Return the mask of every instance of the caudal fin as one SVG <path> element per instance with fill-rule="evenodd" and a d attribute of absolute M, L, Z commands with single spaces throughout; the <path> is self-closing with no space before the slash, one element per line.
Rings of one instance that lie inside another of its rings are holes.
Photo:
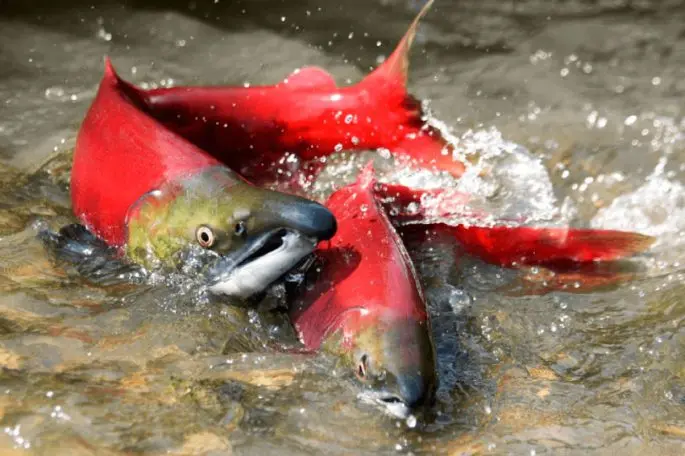
<path fill-rule="evenodd" d="M 437 130 L 427 125 L 424 119 L 421 104 L 408 94 L 407 88 L 409 64 L 409 52 L 417 31 L 420 20 L 426 15 L 434 1 L 428 0 L 417 15 L 395 49 L 386 60 L 359 83 L 360 87 L 368 92 L 386 118 L 401 119 L 401 128 L 390 132 L 391 139 L 384 147 L 390 150 L 393 154 L 411 159 L 410 165 L 416 165 L 450 173 L 456 177 L 461 177 L 466 167 L 453 156 L 453 147 L 447 143 Z"/>
<path fill-rule="evenodd" d="M 610 230 L 577 229 L 565 228 L 517 227 L 499 226 L 489 227 L 467 226 L 449 226 L 443 225 L 440 230 L 446 230 L 461 242 L 466 251 L 488 262 L 503 266 L 526 265 L 559 265 L 575 263 L 587 263 L 597 261 L 615 261 L 644 251 L 655 241 L 653 237 L 635 233 Z"/>
<path fill-rule="evenodd" d="M 420 21 L 428 11 L 432 5 L 434 0 L 428 0 L 416 17 L 403 37 L 391 55 L 377 68 L 364 79 L 361 83 L 372 85 L 377 84 L 381 81 L 386 82 L 391 82 L 400 85 L 406 89 L 409 65 L 409 52 L 417 31 L 418 25 Z"/>

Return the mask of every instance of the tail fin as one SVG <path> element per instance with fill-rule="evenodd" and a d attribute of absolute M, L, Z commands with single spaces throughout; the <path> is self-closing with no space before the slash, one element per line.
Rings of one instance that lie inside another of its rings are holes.
<path fill-rule="evenodd" d="M 409 52 L 417 30 L 419 22 L 425 15 L 432 5 L 434 0 L 428 0 L 416 17 L 399 43 L 388 59 L 379 66 L 362 81 L 362 84 L 376 85 L 380 82 L 390 82 L 394 84 L 401 85 L 406 91 L 409 65 Z"/>
<path fill-rule="evenodd" d="M 517 227 L 500 226 L 486 227 L 457 225 L 441 227 L 449 232 L 462 243 L 466 251 L 488 262 L 503 266 L 526 265 L 559 265 L 585 263 L 597 261 L 615 261 L 645 251 L 656 240 L 652 237 L 636 233 L 610 230 L 577 229 L 565 228 Z"/>
<path fill-rule="evenodd" d="M 358 85 L 373 95 L 376 103 L 386 111 L 394 112 L 395 117 L 400 118 L 404 116 L 402 128 L 392 134 L 392 145 L 386 146 L 394 154 L 411 158 L 412 164 L 448 172 L 456 177 L 461 177 L 466 166 L 453 156 L 453 151 L 438 131 L 427 125 L 422 117 L 422 108 L 420 103 L 408 94 L 407 89 L 409 62 L 409 52 L 417 31 L 420 20 L 427 14 L 434 0 L 428 0 L 422 8 L 388 59 L 363 79 Z"/>

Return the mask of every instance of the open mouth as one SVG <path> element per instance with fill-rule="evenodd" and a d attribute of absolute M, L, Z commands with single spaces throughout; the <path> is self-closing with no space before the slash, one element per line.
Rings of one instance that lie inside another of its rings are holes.
<path fill-rule="evenodd" d="M 381 409 L 384 412 L 396 418 L 406 419 L 410 416 L 412 411 L 400 397 L 386 391 L 365 391 L 358 394 L 358 398 L 363 402 L 374 406 Z"/>
<path fill-rule="evenodd" d="M 316 241 L 296 231 L 288 229 L 276 229 L 261 234 L 251 239 L 241 248 L 222 257 L 217 262 L 208 272 L 209 290 L 215 294 L 236 297 L 245 299 L 266 289 L 269 285 L 289 271 L 316 248 Z"/>

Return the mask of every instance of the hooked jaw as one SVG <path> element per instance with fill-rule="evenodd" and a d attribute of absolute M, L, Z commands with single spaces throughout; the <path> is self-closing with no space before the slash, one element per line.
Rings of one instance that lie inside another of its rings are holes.
<path fill-rule="evenodd" d="M 132 206 L 127 217 L 128 238 L 127 253 L 136 262 L 153 267 L 158 265 L 176 267 L 191 274 L 201 273 L 211 292 L 218 295 L 245 299 L 263 291 L 313 252 L 319 241 L 330 239 L 335 233 L 337 225 L 334 215 L 325 207 L 308 199 L 256 187 L 240 179 L 228 168 L 218 166 L 206 169 L 196 174 L 171 181 L 144 195 Z"/>
<path fill-rule="evenodd" d="M 249 237 L 241 248 L 224 254 L 209 271 L 210 291 L 215 294 L 236 297 L 244 299 L 259 293 L 288 272 L 315 249 L 318 242 L 329 239 L 336 233 L 337 225 L 334 215 L 325 207 L 315 202 L 295 196 L 258 189 L 255 190 L 262 202 L 261 208 L 253 214 L 257 224 L 272 228 Z"/>
<path fill-rule="evenodd" d="M 303 235 L 315 239 L 317 242 L 331 239 L 337 230 L 337 223 L 335 218 L 331 211 L 324 206 L 313 201 L 289 195 L 285 196 L 280 195 L 278 199 L 265 201 L 263 210 L 270 214 L 273 219 L 273 223 L 289 229 L 297 231 Z"/>
<path fill-rule="evenodd" d="M 404 419 L 414 412 L 432 402 L 436 386 L 435 361 L 435 350 L 429 334 L 428 322 L 408 319 L 392 323 L 389 327 L 383 328 L 378 341 L 380 345 L 375 347 L 364 344 L 358 345 L 358 356 L 356 369 L 357 377 L 369 387 L 360 394 L 360 398 L 364 401 L 380 407 L 393 416 Z"/>
<path fill-rule="evenodd" d="M 223 295 L 245 299 L 262 291 L 269 285 L 285 274 L 315 249 L 317 243 L 316 238 L 311 238 L 293 230 L 280 228 L 266 232 L 251 238 L 242 248 L 220 257 L 207 273 L 207 279 L 210 291 L 217 295 Z"/>

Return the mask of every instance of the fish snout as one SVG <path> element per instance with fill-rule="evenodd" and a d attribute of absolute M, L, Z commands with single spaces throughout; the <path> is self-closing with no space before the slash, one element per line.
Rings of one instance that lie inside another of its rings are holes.
<path fill-rule="evenodd" d="M 374 346 L 364 346 L 360 352 L 356 372 L 358 377 L 372 389 L 365 396 L 394 416 L 403 418 L 423 407 L 431 405 L 437 384 L 434 346 L 431 339 L 428 322 L 405 319 L 391 324 L 378 333 L 381 344 L 380 350 L 374 350 Z"/>
<path fill-rule="evenodd" d="M 267 208 L 276 220 L 276 224 L 299 232 L 318 241 L 328 240 L 332 238 L 337 229 L 337 222 L 335 217 L 332 212 L 323 205 L 307 199 L 290 195 L 283 195 L 275 201 L 270 201 Z"/>
<path fill-rule="evenodd" d="M 429 402 L 432 395 L 432 385 L 425 381 L 420 373 L 408 373 L 406 374 L 399 374 L 396 379 L 398 393 L 398 398 L 407 406 L 411 409 L 417 408 Z"/>
<path fill-rule="evenodd" d="M 424 407 L 431 405 L 434 397 L 434 386 L 433 377 L 427 378 L 419 372 L 392 374 L 388 372 L 384 375 L 384 380 L 379 382 L 375 386 L 361 394 L 360 397 L 368 402 L 374 403 L 382 409 L 394 416 L 403 419 L 407 418 L 410 414 L 418 412 Z"/>

